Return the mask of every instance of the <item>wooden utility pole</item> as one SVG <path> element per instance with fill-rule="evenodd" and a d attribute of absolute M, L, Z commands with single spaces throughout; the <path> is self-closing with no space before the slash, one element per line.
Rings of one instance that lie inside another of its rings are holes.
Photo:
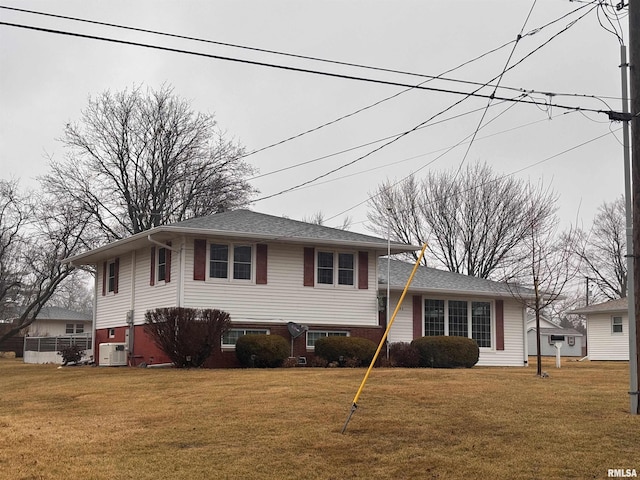
<path fill-rule="evenodd" d="M 638 403 L 640 378 L 640 356 L 638 352 L 640 348 L 640 211 L 640 0 L 629 0 L 628 4 L 629 14 L 628 18 L 629 26 L 629 72 L 631 129 L 632 191 L 633 219 L 633 269 L 635 301 L 635 318 L 629 318 L 630 348 L 633 341 L 632 334 L 635 333 L 635 352 L 630 352 L 631 389 L 629 393 L 632 397 L 631 401 L 632 407 L 632 414 L 640 414 Z M 632 321 L 635 325 L 635 329 L 631 328 Z"/>

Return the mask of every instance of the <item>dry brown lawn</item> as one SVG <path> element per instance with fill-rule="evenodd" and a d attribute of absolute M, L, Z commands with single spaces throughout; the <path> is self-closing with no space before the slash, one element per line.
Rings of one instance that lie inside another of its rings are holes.
<path fill-rule="evenodd" d="M 20 360 L 0 359 L 0 478 L 13 479 L 458 479 L 605 479 L 610 468 L 634 468 L 640 476 L 640 416 L 630 416 L 628 402 L 628 372 L 626 363 L 564 362 L 562 369 L 554 369 L 551 360 L 544 366 L 551 378 L 542 379 L 535 377 L 535 362 L 530 368 L 416 369 L 374 369 L 345 434 L 340 433 L 365 370 L 302 368 L 263 370 L 196 370 L 70 367 L 22 364 Z"/>

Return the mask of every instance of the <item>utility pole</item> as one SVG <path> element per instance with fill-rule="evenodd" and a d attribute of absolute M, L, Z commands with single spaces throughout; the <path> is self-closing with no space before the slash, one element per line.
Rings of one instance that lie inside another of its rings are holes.
<path fill-rule="evenodd" d="M 629 0 L 628 4 L 629 14 L 628 18 L 629 26 L 629 69 L 631 128 L 632 197 L 633 211 L 633 270 L 635 301 L 635 318 L 629 318 L 630 351 L 630 392 L 631 414 L 640 414 L 638 399 L 639 395 L 640 373 L 640 356 L 638 352 L 640 348 L 640 260 L 638 256 L 640 249 L 640 0 Z"/>

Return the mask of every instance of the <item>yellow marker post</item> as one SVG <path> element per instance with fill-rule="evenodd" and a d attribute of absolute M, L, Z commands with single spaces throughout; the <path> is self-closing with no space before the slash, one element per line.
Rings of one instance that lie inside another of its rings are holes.
<path fill-rule="evenodd" d="M 357 402 L 382 348 L 397 314 L 400 308 L 419 265 L 422 259 L 427 246 L 426 242 L 423 246 L 418 258 L 408 279 L 401 296 L 380 342 L 373 358 L 370 364 L 358 390 L 353 400 L 352 407 L 343 427 L 341 433 L 344 434 L 351 418 L 357 407 Z M 387 282 L 390 282 L 390 272 L 387 272 Z"/>

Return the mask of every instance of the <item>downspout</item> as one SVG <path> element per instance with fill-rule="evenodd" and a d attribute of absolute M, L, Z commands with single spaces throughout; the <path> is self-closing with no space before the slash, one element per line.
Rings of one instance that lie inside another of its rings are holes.
<path fill-rule="evenodd" d="M 526 308 L 523 307 L 522 310 L 523 333 L 524 340 L 523 343 L 523 348 L 524 356 L 523 360 L 524 366 L 529 367 L 528 360 L 528 348 L 527 323 Z"/>
<path fill-rule="evenodd" d="M 129 312 L 127 312 L 127 321 L 129 332 L 127 348 L 129 349 L 129 366 L 133 366 L 135 361 L 135 354 L 134 350 L 135 342 L 135 297 L 136 275 L 136 253 L 135 249 L 132 253 L 131 280 L 131 286 L 130 305 Z"/>

